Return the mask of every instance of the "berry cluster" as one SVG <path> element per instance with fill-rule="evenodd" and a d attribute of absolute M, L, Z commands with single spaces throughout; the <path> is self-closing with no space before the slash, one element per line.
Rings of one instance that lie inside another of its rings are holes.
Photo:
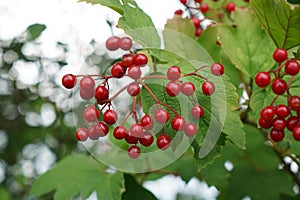
<path fill-rule="evenodd" d="M 300 142 L 300 97 L 297 95 L 292 95 L 289 89 L 291 86 L 295 76 L 299 73 L 300 66 L 297 60 L 298 59 L 288 58 L 288 54 L 286 50 L 282 48 L 279 48 L 274 51 L 273 55 L 273 59 L 278 63 L 278 67 L 274 70 L 267 72 L 262 71 L 258 73 L 255 77 L 255 82 L 259 87 L 264 88 L 271 84 L 271 89 L 276 95 L 270 105 L 263 108 L 260 114 L 259 125 L 263 128 L 267 129 L 272 128 L 270 132 L 270 136 L 272 140 L 278 142 L 283 140 L 285 135 L 285 129 L 292 131 L 294 139 Z M 287 100 L 287 104 L 279 104 L 275 105 L 276 101 L 280 95 L 286 95 Z M 286 76 L 291 78 L 287 83 L 284 79 Z M 271 75 L 269 74 L 274 74 L 274 77 L 271 81 Z"/>
<path fill-rule="evenodd" d="M 191 82 L 186 82 L 182 80 L 185 77 L 192 76 L 196 76 L 204 80 L 202 87 L 203 94 L 210 96 L 215 92 L 215 84 L 198 73 L 202 68 L 210 68 L 210 72 L 216 76 L 221 76 L 224 72 L 224 68 L 222 64 L 216 63 L 210 66 L 203 66 L 190 73 L 182 74 L 180 67 L 176 66 L 169 67 L 165 76 L 151 75 L 142 77 L 142 73 L 140 68 L 146 66 L 148 62 L 148 57 L 144 54 L 131 52 L 132 40 L 128 37 L 120 38 L 112 35 L 106 42 L 106 48 L 112 52 L 120 48 L 130 52 L 123 55 L 121 61 L 112 65 L 111 70 L 111 75 L 107 76 L 99 75 L 79 75 L 67 74 L 62 79 L 62 83 L 64 87 L 70 89 L 74 87 L 77 82 L 77 78 L 81 78 L 80 83 L 80 95 L 83 100 L 90 100 L 94 97 L 95 103 L 86 107 L 83 113 L 85 121 L 84 125 L 76 131 L 76 138 L 80 141 L 86 141 L 87 139 L 96 140 L 107 135 L 109 131 L 109 126 L 114 125 L 118 122 L 119 117 L 117 112 L 112 107 L 112 101 L 122 92 L 127 91 L 127 94 L 133 98 L 132 108 L 123 121 L 114 127 L 113 134 L 114 138 L 118 140 L 125 140 L 130 146 L 128 149 L 128 155 L 134 159 L 139 157 L 141 150 L 138 144 L 147 147 L 153 144 L 155 139 L 157 148 L 164 150 L 170 146 L 171 142 L 171 138 L 169 133 L 165 133 L 164 128 L 160 131 L 157 136 L 152 132 L 155 123 L 160 124 L 162 128 L 169 121 L 171 121 L 171 126 L 174 131 L 182 131 L 189 137 L 194 137 L 198 130 L 196 124 L 187 121 L 175 109 L 163 102 L 159 101 L 145 81 L 148 79 L 162 79 L 167 80 L 165 91 L 171 98 L 181 94 L 193 99 L 194 104 L 190 112 L 195 120 L 200 119 L 204 114 L 204 109 L 198 104 L 193 96 L 196 89 L 195 85 Z M 147 113 L 138 118 L 136 111 L 136 106 L 141 88 L 145 89 L 151 96 L 155 102 L 155 109 L 153 113 Z M 130 77 L 133 81 L 128 84 L 111 96 L 109 86 L 109 80 L 114 78 L 119 79 L 125 76 Z M 135 123 L 126 128 L 125 125 L 130 116 L 134 119 Z M 94 78 L 100 79 L 101 83 L 96 86 Z M 170 120 L 170 112 L 174 113 L 174 118 Z"/>

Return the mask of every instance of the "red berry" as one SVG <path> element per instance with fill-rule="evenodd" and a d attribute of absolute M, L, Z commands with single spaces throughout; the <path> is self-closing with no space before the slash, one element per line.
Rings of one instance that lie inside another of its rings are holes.
<path fill-rule="evenodd" d="M 209 7 L 208 4 L 204 3 L 201 3 L 199 8 L 202 13 L 205 13 L 209 11 Z"/>
<path fill-rule="evenodd" d="M 80 89 L 80 97 L 85 100 L 89 100 L 94 97 L 95 91 L 95 89 L 93 88 L 89 90 L 86 90 Z"/>
<path fill-rule="evenodd" d="M 170 82 L 168 82 L 166 86 L 166 91 L 168 95 L 172 97 L 176 96 L 180 93 L 181 89 L 181 87 L 180 83 L 172 81 Z"/>
<path fill-rule="evenodd" d="M 94 79 L 90 76 L 87 76 L 83 77 L 80 81 L 80 89 L 86 90 L 90 90 L 94 88 L 95 84 L 95 83 Z"/>
<path fill-rule="evenodd" d="M 271 139 L 275 141 L 275 142 L 279 142 L 283 140 L 284 136 L 285 136 L 284 131 L 278 131 L 274 129 L 273 128 L 270 132 L 270 135 Z"/>
<path fill-rule="evenodd" d="M 105 122 L 110 125 L 113 124 L 115 124 L 117 122 L 118 118 L 118 114 L 113 110 L 108 110 L 104 112 L 103 117 L 104 122 Z"/>
<path fill-rule="evenodd" d="M 201 20 L 197 17 L 192 17 L 192 19 L 191 20 L 195 27 L 199 27 L 201 22 Z"/>
<path fill-rule="evenodd" d="M 272 106 L 266 106 L 266 107 L 262 109 L 260 114 L 261 118 L 263 118 L 265 120 L 269 121 L 273 120 L 273 118 L 275 114 L 275 108 Z"/>
<path fill-rule="evenodd" d="M 210 82 L 211 81 L 207 81 L 203 83 L 202 86 L 202 91 L 205 95 L 209 96 L 213 94 L 215 90 L 215 86 L 214 83 Z"/>
<path fill-rule="evenodd" d="M 109 131 L 109 129 L 107 125 L 108 124 L 103 123 L 105 122 L 99 121 L 98 123 L 94 125 L 95 129 L 94 135 L 95 134 L 99 137 L 103 137 L 107 135 Z"/>
<path fill-rule="evenodd" d="M 262 118 L 259 119 L 259 124 L 261 128 L 267 129 L 272 127 L 272 121 L 269 121 Z"/>
<path fill-rule="evenodd" d="M 298 96 L 291 96 L 290 98 L 289 96 L 288 102 L 288 106 L 289 106 L 291 110 L 295 110 L 296 111 L 300 109 L 300 97 Z"/>
<path fill-rule="evenodd" d="M 124 37 L 120 39 L 119 46 L 122 50 L 127 51 L 131 49 L 132 47 L 132 39 L 128 37 Z"/>
<path fill-rule="evenodd" d="M 133 57 L 133 63 L 138 66 L 142 67 L 146 65 L 148 63 L 148 59 L 146 55 L 141 53 L 137 54 Z"/>
<path fill-rule="evenodd" d="M 181 86 L 181 91 L 184 95 L 189 96 L 193 95 L 195 91 L 195 87 L 193 83 L 191 82 L 184 82 Z"/>
<path fill-rule="evenodd" d="M 188 0 L 180 0 L 181 3 L 185 5 L 186 5 L 187 1 Z"/>
<path fill-rule="evenodd" d="M 292 131 L 298 124 L 299 120 L 298 117 L 294 116 L 290 116 L 287 120 L 287 125 L 286 125 L 288 129 L 288 130 Z"/>
<path fill-rule="evenodd" d="M 197 105 L 193 107 L 191 111 L 192 111 L 192 116 L 197 119 L 201 118 L 204 114 L 204 111 L 202 106 L 198 105 Z"/>
<path fill-rule="evenodd" d="M 127 88 L 127 91 L 130 96 L 137 96 L 140 92 L 140 88 L 138 83 L 137 82 L 133 82 L 129 84 Z"/>
<path fill-rule="evenodd" d="M 283 118 L 287 117 L 290 113 L 290 110 L 289 109 L 286 105 L 280 104 L 275 107 L 275 112 L 278 117 Z"/>
<path fill-rule="evenodd" d="M 179 67 L 177 66 L 172 66 L 168 68 L 167 72 L 167 76 L 169 80 L 174 81 L 178 80 L 181 76 L 181 71 Z"/>
<path fill-rule="evenodd" d="M 290 75 L 297 75 L 299 73 L 300 67 L 299 63 L 295 60 L 291 60 L 287 62 L 286 61 L 285 68 L 285 72 Z"/>
<path fill-rule="evenodd" d="M 273 129 L 280 131 L 283 131 L 285 129 L 286 125 L 286 121 L 283 119 L 279 118 L 275 118 L 272 123 Z"/>
<path fill-rule="evenodd" d="M 173 13 L 176 15 L 182 15 L 183 13 L 184 12 L 180 9 L 178 10 L 177 10 Z"/>
<path fill-rule="evenodd" d="M 201 3 L 203 1 L 201 0 L 193 0 L 197 3 Z"/>
<path fill-rule="evenodd" d="M 230 13 L 231 12 L 235 11 L 235 3 L 231 2 L 228 2 L 226 5 L 226 11 Z"/>
<path fill-rule="evenodd" d="M 150 130 L 152 129 L 154 125 L 152 117 L 149 115 L 147 114 L 143 116 L 141 120 L 141 125 L 142 125 L 144 130 Z"/>
<path fill-rule="evenodd" d="M 293 130 L 292 133 L 293 131 L 293 136 L 295 140 L 300 141 L 300 126 L 296 126 Z"/>
<path fill-rule="evenodd" d="M 278 78 L 274 80 L 272 84 L 272 89 L 274 93 L 278 95 L 282 95 L 287 89 L 287 85 L 285 81 L 282 79 Z"/>
<path fill-rule="evenodd" d="M 143 128 L 141 124 L 133 124 L 130 128 L 130 134 L 133 136 L 137 138 L 141 138 L 143 133 Z"/>
<path fill-rule="evenodd" d="M 63 86 L 68 89 L 72 89 L 76 84 L 77 81 L 75 76 L 72 74 L 67 74 L 63 76 L 62 81 Z"/>
<path fill-rule="evenodd" d="M 126 68 L 124 68 L 121 62 L 118 62 L 114 64 L 111 69 L 111 75 L 116 78 L 121 78 L 125 75 L 126 71 Z"/>
<path fill-rule="evenodd" d="M 109 95 L 108 89 L 104 86 L 97 86 L 95 90 L 95 98 L 99 101 L 107 100 Z"/>
<path fill-rule="evenodd" d="M 99 113 L 98 109 L 96 109 L 94 105 L 92 105 L 88 107 L 84 110 L 84 119 L 88 122 L 93 122 L 98 121 Z"/>
<path fill-rule="evenodd" d="M 140 155 L 140 148 L 138 146 L 134 145 L 128 148 L 128 153 L 129 157 L 132 157 L 130 158 L 135 159 L 139 157 Z"/>
<path fill-rule="evenodd" d="M 106 48 L 111 51 L 113 51 L 117 50 L 120 46 L 119 47 L 120 39 L 120 38 L 116 36 L 112 36 L 108 38 L 106 42 Z"/>
<path fill-rule="evenodd" d="M 248 3 L 250 0 L 243 0 Z"/>
<path fill-rule="evenodd" d="M 224 72 L 224 66 L 222 64 L 218 63 L 214 63 L 210 68 L 211 73 L 216 76 L 219 76 L 223 74 Z"/>
<path fill-rule="evenodd" d="M 168 148 L 171 142 L 171 140 L 169 136 L 163 133 L 163 134 L 160 135 L 157 139 L 156 143 L 158 148 L 164 150 Z"/>
<path fill-rule="evenodd" d="M 286 50 L 282 48 L 278 48 L 274 51 L 273 55 L 273 59 L 277 62 L 280 63 L 284 61 L 288 58 L 288 55 Z"/>
<path fill-rule="evenodd" d="M 135 65 L 133 65 L 128 68 L 128 72 L 127 72 L 129 77 L 135 80 L 140 78 L 142 73 L 142 72 L 139 66 Z"/>
<path fill-rule="evenodd" d="M 119 140 L 124 139 L 127 134 L 127 131 L 125 127 L 123 126 L 118 126 L 114 129 L 113 133 L 114 137 Z"/>
<path fill-rule="evenodd" d="M 131 54 L 126 54 L 122 56 L 122 66 L 126 68 L 131 66 L 132 64 L 133 66 L 133 55 Z"/>
<path fill-rule="evenodd" d="M 177 131 L 182 131 L 185 127 L 186 122 L 184 118 L 181 116 L 175 116 L 172 121 L 171 124 L 172 128 Z"/>
<path fill-rule="evenodd" d="M 168 112 L 164 109 L 162 108 L 158 108 L 154 113 L 154 117 L 157 122 L 160 123 L 165 123 L 169 120 L 170 116 Z"/>
<path fill-rule="evenodd" d="M 144 146 L 147 147 L 151 145 L 153 143 L 154 139 L 153 135 L 149 132 L 145 132 L 141 138 L 139 138 L 139 142 Z"/>
<path fill-rule="evenodd" d="M 88 137 L 92 140 L 97 140 L 99 137 L 97 133 L 96 135 L 96 127 L 93 125 L 89 127 L 87 131 L 88 135 Z"/>
<path fill-rule="evenodd" d="M 269 85 L 271 80 L 270 74 L 266 72 L 259 72 L 255 77 L 255 82 L 259 87 L 263 88 Z"/>
<path fill-rule="evenodd" d="M 203 31 L 201 27 L 197 27 L 195 30 L 195 35 L 196 37 L 200 37 L 200 35 L 201 35 Z"/>
<path fill-rule="evenodd" d="M 87 140 L 88 136 L 87 130 L 84 128 L 79 128 L 76 132 L 76 138 L 78 141 L 82 141 L 83 142 Z"/>
<path fill-rule="evenodd" d="M 137 138 L 130 134 L 132 133 L 128 132 L 125 137 L 125 141 L 129 144 L 137 144 L 139 139 L 140 138 Z"/>
<path fill-rule="evenodd" d="M 187 123 L 184 128 L 184 130 L 185 134 L 189 137 L 192 137 L 197 133 L 198 129 L 196 125 L 192 123 Z"/>

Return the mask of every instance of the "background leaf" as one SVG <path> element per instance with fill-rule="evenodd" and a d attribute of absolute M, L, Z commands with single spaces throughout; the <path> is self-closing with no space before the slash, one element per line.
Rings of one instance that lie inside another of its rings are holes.
<path fill-rule="evenodd" d="M 79 0 L 79 2 L 84 2 L 94 4 L 100 4 L 104 6 L 108 7 L 117 12 L 120 14 L 123 14 L 123 6 L 120 2 L 119 0 Z"/>
<path fill-rule="evenodd" d="M 27 29 L 28 33 L 29 31 L 30 36 L 30 40 L 34 40 L 40 36 L 42 32 L 46 29 L 46 26 L 43 24 L 34 24 L 30 25 Z"/>

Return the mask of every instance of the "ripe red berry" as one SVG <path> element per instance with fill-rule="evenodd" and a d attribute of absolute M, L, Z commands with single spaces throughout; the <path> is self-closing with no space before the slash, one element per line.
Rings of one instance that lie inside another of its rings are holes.
<path fill-rule="evenodd" d="M 131 67 L 129 66 L 133 65 L 133 55 L 131 54 L 126 54 L 122 56 L 122 66 L 126 68 Z"/>
<path fill-rule="evenodd" d="M 259 87 L 263 88 L 269 85 L 271 80 L 270 74 L 266 72 L 259 72 L 255 77 L 255 82 Z"/>
<path fill-rule="evenodd" d="M 80 97 L 85 100 L 89 100 L 94 97 L 95 91 L 95 89 L 93 88 L 89 90 L 86 90 L 80 89 Z"/>
<path fill-rule="evenodd" d="M 181 3 L 185 5 L 186 5 L 187 1 L 188 0 L 180 0 Z"/>
<path fill-rule="evenodd" d="M 107 88 L 104 86 L 97 86 L 95 90 L 95 98 L 99 101 L 107 100 L 109 96 L 109 92 Z"/>
<path fill-rule="evenodd" d="M 138 146 L 134 145 L 128 148 L 128 153 L 129 157 L 132 157 L 130 158 L 135 159 L 139 157 L 140 155 L 140 148 Z"/>
<path fill-rule="evenodd" d="M 144 146 L 147 147 L 151 145 L 153 143 L 154 139 L 153 135 L 149 132 L 145 132 L 141 138 L 139 138 L 139 142 Z"/>
<path fill-rule="evenodd" d="M 76 132 L 76 138 L 78 141 L 82 141 L 83 142 L 87 140 L 88 136 L 87 130 L 84 128 L 79 128 Z"/>
<path fill-rule="evenodd" d="M 173 13 L 176 15 L 182 15 L 183 13 L 184 12 L 180 9 L 178 10 L 177 10 Z"/>
<path fill-rule="evenodd" d="M 259 119 L 259 124 L 261 128 L 267 129 L 272 127 L 272 121 L 269 121 L 262 118 Z"/>
<path fill-rule="evenodd" d="M 183 83 L 182 83 L 181 87 L 181 91 L 184 95 L 189 96 L 193 95 L 195 91 L 195 87 L 193 83 L 191 82 L 185 82 Z"/>
<path fill-rule="evenodd" d="M 282 95 L 287 89 L 287 83 L 282 79 L 278 78 L 274 80 L 272 84 L 272 89 L 274 93 L 278 95 Z"/>
<path fill-rule="evenodd" d="M 192 108 L 191 113 L 192 111 L 192 116 L 197 119 L 201 118 L 204 114 L 204 112 L 203 107 L 199 105 L 196 105 Z"/>
<path fill-rule="evenodd" d="M 169 120 L 170 116 L 168 112 L 167 110 L 166 112 L 166 110 L 162 108 L 158 108 L 154 113 L 154 117 L 157 122 L 163 124 L 161 123 L 165 123 Z"/>
<path fill-rule="evenodd" d="M 196 125 L 192 123 L 187 123 L 184 128 L 184 132 L 188 137 L 192 137 L 197 133 L 198 129 Z"/>
<path fill-rule="evenodd" d="M 127 51 L 131 49 L 132 47 L 132 39 L 128 37 L 124 37 L 120 39 L 119 46 L 122 50 Z"/>
<path fill-rule="evenodd" d="M 288 129 L 288 130 L 292 131 L 298 124 L 299 120 L 298 117 L 294 116 L 290 116 L 287 120 L 287 122 L 286 126 Z"/>
<path fill-rule="evenodd" d="M 118 49 L 119 48 L 120 38 L 116 36 L 112 36 L 108 38 L 106 42 L 106 48 L 111 51 L 114 51 Z"/>
<path fill-rule="evenodd" d="M 152 129 L 154 125 L 152 117 L 149 115 L 148 114 L 144 115 L 141 119 L 141 125 L 142 125 L 144 130 L 150 130 Z"/>
<path fill-rule="evenodd" d="M 119 140 L 124 139 L 127 134 L 127 131 L 125 127 L 123 126 L 118 126 L 114 129 L 113 133 L 114 137 Z"/>
<path fill-rule="evenodd" d="M 62 84 L 65 88 L 70 89 L 71 89 L 75 86 L 77 81 L 75 76 L 72 74 L 67 74 L 63 76 L 62 80 Z"/>
<path fill-rule="evenodd" d="M 167 76 L 169 80 L 174 81 L 178 80 L 181 76 L 181 71 L 179 67 L 177 66 L 172 66 L 168 68 L 167 72 Z"/>
<path fill-rule="evenodd" d="M 171 124 L 172 128 L 176 131 L 182 131 L 185 127 L 186 122 L 184 118 L 181 116 L 175 116 L 172 121 Z"/>
<path fill-rule="evenodd" d="M 93 125 L 89 127 L 87 131 L 88 135 L 88 137 L 92 140 L 96 140 L 100 137 L 96 134 L 96 127 Z"/>
<path fill-rule="evenodd" d="M 273 129 L 270 131 L 270 136 L 273 141 L 278 142 L 282 141 L 284 137 L 285 136 L 284 131 L 280 131 Z"/>
<path fill-rule="evenodd" d="M 293 131 L 293 136 L 295 140 L 300 141 L 300 126 L 296 126 L 293 130 L 292 133 Z"/>
<path fill-rule="evenodd" d="M 88 122 L 93 122 L 98 121 L 99 113 L 98 109 L 96 109 L 94 105 L 92 105 L 86 108 L 85 109 L 83 115 L 84 113 L 84 119 Z"/>
<path fill-rule="evenodd" d="M 137 82 L 133 82 L 129 84 L 127 88 L 127 91 L 130 96 L 137 96 L 140 92 L 140 88 L 138 83 Z"/>
<path fill-rule="evenodd" d="M 137 138 L 130 134 L 132 133 L 128 132 L 127 133 L 125 137 L 125 141 L 129 144 L 137 144 L 139 139 L 140 138 Z"/>
<path fill-rule="evenodd" d="M 201 20 L 197 17 L 192 17 L 191 22 L 192 20 L 192 22 L 195 27 L 199 27 L 201 22 Z"/>
<path fill-rule="evenodd" d="M 113 124 L 115 124 L 117 122 L 118 118 L 118 114 L 113 110 L 108 110 L 104 112 L 103 117 L 104 122 L 105 122 L 110 125 Z"/>
<path fill-rule="evenodd" d="M 195 35 L 196 37 L 200 37 L 200 35 L 201 35 L 203 31 L 201 27 L 197 27 L 195 30 Z"/>
<path fill-rule="evenodd" d="M 213 82 L 207 81 L 205 81 L 202 85 L 202 91 L 205 95 L 209 96 L 213 94 L 215 90 L 215 86 Z"/>
<path fill-rule="evenodd" d="M 168 82 L 166 86 L 166 91 L 168 95 L 172 97 L 176 96 L 180 93 L 181 89 L 181 87 L 180 83 L 172 81 L 170 82 Z"/>
<path fill-rule="evenodd" d="M 295 110 L 296 111 L 300 109 L 300 97 L 298 96 L 290 96 L 288 100 L 288 106 L 289 106 L 291 110 Z"/>
<path fill-rule="evenodd" d="M 193 0 L 197 3 L 201 3 L 203 1 L 201 0 Z"/>
<path fill-rule="evenodd" d="M 142 72 L 139 66 L 135 65 L 133 65 L 128 68 L 128 72 L 127 73 L 129 77 L 135 80 L 140 78 L 142 73 Z"/>
<path fill-rule="evenodd" d="M 290 112 L 289 108 L 285 105 L 284 104 L 280 104 L 275 107 L 275 112 L 278 117 L 283 118 L 287 117 L 290 113 Z M 300 101 L 299 102 L 300 104 Z"/>
<path fill-rule="evenodd" d="M 279 118 L 275 118 L 272 123 L 273 129 L 280 131 L 283 131 L 285 129 L 286 125 L 286 121 L 283 119 Z"/>
<path fill-rule="evenodd" d="M 299 73 L 300 67 L 299 63 L 295 60 L 291 60 L 287 62 L 286 61 L 285 68 L 285 72 L 288 74 L 294 76 L 292 75 L 297 75 Z"/>
<path fill-rule="evenodd" d="M 130 134 L 133 136 L 137 138 L 141 138 L 143 133 L 143 128 L 141 124 L 133 124 L 130 128 Z"/>
<path fill-rule="evenodd" d="M 148 59 L 146 55 L 141 53 L 137 54 L 133 57 L 133 63 L 138 66 L 142 67 L 146 65 L 148 63 Z"/>
<path fill-rule="evenodd" d="M 163 133 L 163 134 L 160 135 L 157 139 L 156 143 L 158 148 L 164 150 L 168 148 L 171 142 L 171 138 L 167 135 Z"/>
<path fill-rule="evenodd" d="M 263 118 L 265 120 L 269 121 L 273 120 L 273 118 L 275 115 L 275 108 L 272 106 L 266 106 L 266 107 L 262 109 L 260 114 L 261 118 Z"/>
<path fill-rule="evenodd" d="M 87 76 L 83 77 L 80 81 L 80 89 L 86 90 L 90 90 L 94 88 L 95 84 L 95 83 L 94 79 L 90 76 Z"/>
<path fill-rule="evenodd" d="M 280 63 L 284 61 L 288 58 L 288 55 L 286 50 L 282 48 L 278 48 L 274 51 L 273 55 L 273 59 L 277 62 Z"/>
<path fill-rule="evenodd" d="M 214 63 L 210 68 L 211 73 L 216 76 L 220 76 L 223 75 L 224 71 L 224 66 L 222 64 L 218 63 Z"/>
<path fill-rule="evenodd" d="M 235 11 L 235 3 L 231 2 L 228 2 L 226 5 L 226 11 L 230 13 L 231 12 Z"/>
<path fill-rule="evenodd" d="M 209 7 L 208 4 L 204 3 L 201 3 L 199 8 L 200 10 L 203 14 L 208 12 L 209 11 Z"/>
<path fill-rule="evenodd" d="M 111 69 L 111 75 L 116 78 L 121 78 L 125 75 L 126 71 L 126 70 L 125 66 L 124 68 L 121 62 L 118 62 L 114 64 Z"/>
<path fill-rule="evenodd" d="M 103 137 L 107 135 L 109 131 L 109 129 L 107 125 L 108 124 L 103 123 L 105 122 L 99 121 L 98 123 L 94 125 L 95 129 L 94 134 L 95 134 L 99 137 Z"/>

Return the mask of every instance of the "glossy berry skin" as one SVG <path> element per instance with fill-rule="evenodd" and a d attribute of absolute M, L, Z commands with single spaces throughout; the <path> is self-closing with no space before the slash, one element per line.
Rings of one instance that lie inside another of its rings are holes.
<path fill-rule="evenodd" d="M 95 83 L 94 79 L 90 76 L 87 76 L 83 77 L 80 81 L 80 89 L 86 90 L 90 90 L 94 88 L 95 84 Z"/>
<path fill-rule="evenodd" d="M 75 86 L 77 81 L 76 77 L 72 74 L 67 74 L 63 76 L 62 80 L 62 84 L 65 88 L 70 89 L 71 89 Z"/>
<path fill-rule="evenodd" d="M 140 78 L 142 73 L 142 72 L 139 66 L 135 65 L 133 65 L 129 67 L 127 73 L 129 77 L 135 80 Z"/>
<path fill-rule="evenodd" d="M 201 3 L 199 8 L 200 10 L 203 14 L 208 12 L 209 11 L 209 7 L 208 4 L 204 3 Z"/>
<path fill-rule="evenodd" d="M 154 139 L 153 135 L 149 132 L 145 132 L 141 138 L 139 138 L 139 140 L 140 144 L 141 144 L 146 147 L 150 146 L 153 142 L 154 140 Z"/>
<path fill-rule="evenodd" d="M 197 3 L 201 3 L 203 1 L 201 0 L 193 0 Z"/>
<path fill-rule="evenodd" d="M 138 146 L 134 145 L 128 148 L 128 154 L 130 158 L 135 159 L 139 157 L 140 155 L 140 148 Z"/>
<path fill-rule="evenodd" d="M 277 116 L 281 118 L 285 118 L 285 117 L 289 116 L 290 112 L 289 108 L 285 105 L 284 104 L 280 104 L 275 107 L 275 112 Z"/>
<path fill-rule="evenodd" d="M 139 138 L 137 138 L 132 135 L 131 134 L 129 131 L 125 137 L 125 141 L 129 144 L 137 144 L 139 140 Z"/>
<path fill-rule="evenodd" d="M 97 136 L 98 137 L 103 137 L 107 135 L 109 131 L 109 129 L 107 125 L 108 124 L 103 123 L 105 122 L 99 121 L 98 123 L 94 125 L 95 129 L 94 135 L 95 133 Z"/>
<path fill-rule="evenodd" d="M 165 123 L 169 120 L 170 116 L 168 112 L 167 110 L 166 112 L 166 110 L 162 108 L 158 108 L 154 113 L 154 117 L 157 122 L 163 124 L 161 123 Z"/>
<path fill-rule="evenodd" d="M 270 136 L 273 141 L 278 142 L 282 141 L 284 137 L 285 136 L 284 131 L 278 131 L 274 129 L 273 128 L 270 132 Z"/>
<path fill-rule="evenodd" d="M 283 119 L 279 118 L 275 118 L 272 123 L 273 129 L 280 131 L 283 131 L 285 129 L 286 125 L 286 121 Z"/>
<path fill-rule="evenodd" d="M 177 10 L 173 13 L 176 15 L 180 15 L 180 17 L 183 13 L 184 12 L 180 9 Z"/>
<path fill-rule="evenodd" d="M 272 84 L 272 89 L 275 94 L 280 95 L 284 94 L 287 89 L 287 85 L 285 81 L 282 79 L 278 78 L 274 80 Z"/>
<path fill-rule="evenodd" d="M 104 122 L 105 122 L 110 125 L 113 124 L 115 124 L 117 122 L 118 118 L 118 114 L 113 110 L 108 110 L 104 112 L 103 117 Z"/>
<path fill-rule="evenodd" d="M 175 116 L 172 121 L 171 124 L 172 128 L 176 131 L 182 131 L 185 127 L 186 122 L 184 118 L 181 116 Z"/>
<path fill-rule="evenodd" d="M 273 55 L 273 59 L 277 62 L 280 63 L 284 61 L 288 58 L 288 55 L 286 50 L 282 48 L 278 48 L 274 51 Z"/>
<path fill-rule="evenodd" d="M 143 128 L 141 124 L 134 124 L 130 127 L 130 131 L 129 129 L 131 135 L 137 138 L 141 138 L 143 133 Z"/>
<path fill-rule="evenodd" d="M 259 124 L 261 128 L 268 129 L 272 127 L 272 121 L 269 121 L 262 118 L 259 119 Z"/>
<path fill-rule="evenodd" d="M 124 126 L 118 126 L 114 129 L 113 133 L 114 137 L 119 140 L 124 139 L 126 137 L 127 133 L 128 132 Z"/>
<path fill-rule="evenodd" d="M 292 133 L 293 131 L 293 138 L 298 141 L 300 141 L 300 126 L 296 126 L 293 130 Z"/>
<path fill-rule="evenodd" d="M 129 66 L 133 65 L 133 55 L 131 54 L 126 54 L 122 56 L 122 60 L 121 63 L 122 61 L 122 66 L 126 68 L 131 67 Z"/>
<path fill-rule="evenodd" d="M 116 36 L 112 36 L 108 38 L 106 42 L 106 48 L 110 51 L 114 51 L 118 49 L 119 49 L 120 38 Z"/>
<path fill-rule="evenodd" d="M 88 137 L 92 140 L 96 140 L 100 137 L 96 134 L 96 127 L 93 125 L 89 127 L 87 131 L 88 135 Z"/>
<path fill-rule="evenodd" d="M 111 69 L 111 75 L 116 78 L 121 78 L 125 75 L 126 71 L 126 68 L 124 68 L 121 62 L 118 62 L 114 64 Z"/>
<path fill-rule="evenodd" d="M 202 91 L 205 95 L 209 96 L 213 94 L 215 90 L 215 86 L 213 82 L 207 81 L 203 83 L 202 86 Z"/>
<path fill-rule="evenodd" d="M 196 132 L 197 134 L 198 129 L 196 125 L 192 123 L 187 123 L 184 128 L 184 131 L 185 135 L 189 136 L 187 137 L 191 137 L 195 136 Z"/>
<path fill-rule="evenodd" d="M 170 82 L 168 82 L 166 86 L 166 90 L 165 88 L 167 94 L 172 97 L 176 96 L 180 93 L 181 89 L 181 87 L 180 83 L 172 81 Z"/>
<path fill-rule="evenodd" d="M 182 83 L 181 87 L 181 91 L 184 95 L 189 96 L 193 95 L 195 91 L 195 87 L 193 83 L 191 82 L 185 82 L 183 83 Z"/>
<path fill-rule="evenodd" d="M 265 120 L 269 121 L 273 120 L 273 119 L 275 115 L 275 108 L 272 106 L 266 106 L 266 107 L 262 109 L 260 114 L 261 118 L 263 118 Z"/>
<path fill-rule="evenodd" d="M 227 12 L 231 13 L 231 12 L 235 11 L 235 3 L 231 2 L 229 2 L 225 5 L 227 6 L 225 7 Z"/>
<path fill-rule="evenodd" d="M 285 72 L 288 74 L 293 76 L 298 74 L 300 69 L 300 67 L 299 63 L 295 60 L 291 60 L 287 62 L 286 61 L 285 68 Z"/>
<path fill-rule="evenodd" d="M 192 20 L 192 22 L 195 27 L 199 27 L 201 22 L 201 20 L 197 17 L 192 17 L 191 22 Z"/>
<path fill-rule="evenodd" d="M 288 102 L 288 106 L 289 106 L 291 110 L 295 110 L 296 111 L 300 109 L 300 97 L 298 96 L 291 96 L 290 98 L 289 96 Z"/>
<path fill-rule="evenodd" d="M 157 139 L 156 143 L 158 148 L 164 150 L 168 148 L 169 147 L 171 142 L 171 138 L 167 135 L 163 133 L 163 134 L 160 135 Z"/>
<path fill-rule="evenodd" d="M 195 30 L 195 35 L 196 37 L 200 37 L 200 35 L 201 35 L 203 31 L 201 27 L 197 27 Z"/>
<path fill-rule="evenodd" d="M 79 141 L 83 142 L 87 140 L 88 136 L 87 130 L 84 128 L 79 128 L 76 132 L 76 139 Z"/>
<path fill-rule="evenodd" d="M 290 116 L 287 120 L 286 126 L 288 130 L 293 131 L 294 128 L 298 125 L 298 121 L 299 121 L 298 117 L 294 116 Z"/>
<path fill-rule="evenodd" d="M 89 100 L 94 97 L 95 91 L 95 89 L 93 88 L 89 90 L 86 90 L 80 89 L 80 97 L 85 100 Z"/>
<path fill-rule="evenodd" d="M 224 74 L 224 66 L 222 64 L 218 63 L 214 63 L 210 68 L 211 73 L 216 76 L 220 76 Z"/>
<path fill-rule="evenodd" d="M 133 63 L 138 66 L 142 67 L 146 65 L 148 63 L 148 59 L 146 55 L 141 53 L 137 54 L 133 57 Z"/>
<path fill-rule="evenodd" d="M 107 88 L 104 86 L 97 86 L 95 90 L 95 98 L 99 101 L 107 100 L 109 96 L 109 92 Z"/>
<path fill-rule="evenodd" d="M 99 113 L 98 109 L 96 109 L 94 105 L 92 105 L 86 108 L 85 109 L 83 113 L 84 115 L 84 119 L 88 122 L 93 122 L 98 121 Z"/>
<path fill-rule="evenodd" d="M 198 105 L 195 105 L 191 110 L 192 115 L 195 119 L 199 119 L 200 118 L 204 115 L 204 111 L 202 106 Z"/>
<path fill-rule="evenodd" d="M 132 39 L 128 37 L 125 37 L 121 38 L 119 42 L 119 46 L 122 50 L 127 51 L 131 49 L 132 47 Z"/>
<path fill-rule="evenodd" d="M 185 5 L 186 5 L 187 1 L 188 0 L 180 0 L 181 3 Z"/>
<path fill-rule="evenodd" d="M 181 76 L 181 71 L 179 67 L 177 66 L 172 66 L 168 68 L 167 73 L 167 78 L 172 81 L 174 81 L 178 80 Z"/>
<path fill-rule="evenodd" d="M 264 88 L 270 84 L 271 80 L 270 74 L 266 72 L 259 72 L 255 77 L 255 82 L 259 87 Z"/>
<path fill-rule="evenodd" d="M 143 128 L 143 129 L 148 131 L 152 129 L 154 125 L 152 117 L 149 115 L 148 114 L 144 115 L 141 119 L 141 124 Z"/>
<path fill-rule="evenodd" d="M 127 88 L 127 93 L 131 96 L 137 96 L 140 92 L 140 88 L 138 83 L 137 82 L 133 82 L 129 84 Z"/>

